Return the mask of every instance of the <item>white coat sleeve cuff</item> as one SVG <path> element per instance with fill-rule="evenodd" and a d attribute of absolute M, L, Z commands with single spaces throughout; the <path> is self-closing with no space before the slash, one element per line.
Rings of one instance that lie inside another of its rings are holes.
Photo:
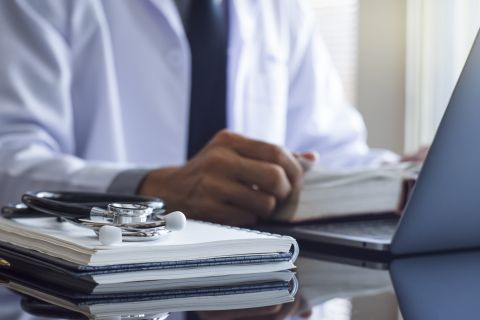
<path fill-rule="evenodd" d="M 111 193 L 122 194 L 136 194 L 142 182 L 147 174 L 151 170 L 147 169 L 128 169 L 117 174 L 113 179 L 107 189 L 107 192 Z"/>

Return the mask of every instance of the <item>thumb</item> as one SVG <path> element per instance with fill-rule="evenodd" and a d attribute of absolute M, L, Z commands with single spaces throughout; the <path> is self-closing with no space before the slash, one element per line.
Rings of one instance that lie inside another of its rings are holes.
<path fill-rule="evenodd" d="M 319 157 L 317 152 L 313 151 L 307 151 L 309 152 L 297 153 L 294 154 L 295 158 L 299 161 L 304 171 L 305 172 L 309 171 L 315 164 L 317 162 L 318 158 Z"/>
<path fill-rule="evenodd" d="M 319 156 L 317 152 L 315 151 L 306 151 L 308 152 L 301 153 L 300 156 L 307 160 L 308 160 L 314 163 L 318 160 Z"/>

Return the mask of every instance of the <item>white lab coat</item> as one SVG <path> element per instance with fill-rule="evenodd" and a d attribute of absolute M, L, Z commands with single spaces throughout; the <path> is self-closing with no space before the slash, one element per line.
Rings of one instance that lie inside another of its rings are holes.
<path fill-rule="evenodd" d="M 112 0 L 96 1 L 35 1 L 0 1 L 0 204 L 18 200 L 21 193 L 28 189 L 51 189 L 105 191 L 116 174 L 127 168 L 146 168 L 183 164 L 186 157 L 190 80 L 190 52 L 181 21 L 173 0 L 122 1 Z M 285 146 L 294 151 L 316 150 L 320 155 L 320 164 L 333 167 L 372 165 L 396 159 L 392 153 L 371 150 L 366 146 L 364 125 L 357 111 L 346 104 L 337 75 L 323 45 L 313 37 L 314 25 L 307 9 L 296 0 L 232 0 L 229 6 L 229 21 L 230 29 L 228 54 L 227 123 L 229 129 L 248 136 Z"/>

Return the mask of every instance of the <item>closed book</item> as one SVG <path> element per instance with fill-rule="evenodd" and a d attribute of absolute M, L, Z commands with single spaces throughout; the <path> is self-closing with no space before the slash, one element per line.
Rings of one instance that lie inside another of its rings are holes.
<path fill-rule="evenodd" d="M 274 219 L 281 221 L 298 222 L 367 214 L 399 213 L 403 210 L 420 168 L 419 164 L 404 163 L 372 169 L 330 170 L 319 168 L 314 168 L 306 174 L 303 188 L 298 192 L 292 195 L 288 201 L 278 209 Z"/>

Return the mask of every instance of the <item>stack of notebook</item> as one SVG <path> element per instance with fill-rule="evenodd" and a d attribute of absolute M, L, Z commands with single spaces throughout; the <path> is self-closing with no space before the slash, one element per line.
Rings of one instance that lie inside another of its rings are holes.
<path fill-rule="evenodd" d="M 26 276 L 35 281 L 50 281 L 63 288 L 89 294 L 99 294 L 146 291 L 156 291 L 167 288 L 192 288 L 200 286 L 222 286 L 228 275 L 230 284 L 233 275 L 237 283 L 245 283 L 249 279 L 256 279 L 262 282 L 281 281 L 288 283 L 291 277 L 286 271 L 294 268 L 294 262 L 298 255 L 298 247 L 294 238 L 196 221 L 188 221 L 186 228 L 181 231 L 173 232 L 165 239 L 143 242 L 125 242 L 115 246 L 105 246 L 100 243 L 93 231 L 64 222 L 58 222 L 53 218 L 34 218 L 13 220 L 0 219 L 0 257 L 10 263 L 10 270 L 21 276 Z"/>

